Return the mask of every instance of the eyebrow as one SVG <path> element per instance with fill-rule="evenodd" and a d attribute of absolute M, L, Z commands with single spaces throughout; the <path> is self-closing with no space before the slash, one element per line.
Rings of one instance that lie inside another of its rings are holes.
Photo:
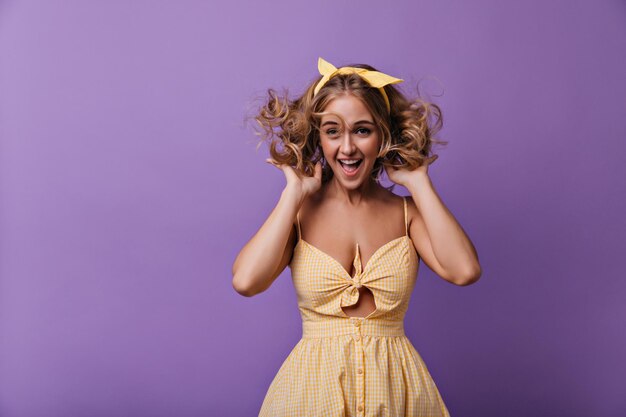
<path fill-rule="evenodd" d="M 368 120 L 361 120 L 356 122 L 352 125 L 365 124 L 374 125 L 374 123 Z M 335 121 L 330 120 L 325 122 L 321 125 L 322 127 L 328 124 L 338 125 L 339 124 Z"/>

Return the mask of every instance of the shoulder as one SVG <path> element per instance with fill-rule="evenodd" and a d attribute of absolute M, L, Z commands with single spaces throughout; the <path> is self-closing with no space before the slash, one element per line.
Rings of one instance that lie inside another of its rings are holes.
<path fill-rule="evenodd" d="M 298 212 L 301 219 L 303 215 L 306 216 L 306 213 L 316 210 L 323 202 L 323 195 L 319 192 L 317 192 L 308 196 L 303 200 Z"/>
<path fill-rule="evenodd" d="M 308 218 L 316 212 L 323 203 L 323 199 L 322 194 L 318 192 L 308 196 L 303 200 L 301 205 L 297 212 L 297 213 L 293 222 L 293 227 L 297 229 L 302 227 L 303 219 L 305 223 Z"/>
<path fill-rule="evenodd" d="M 413 199 L 411 195 L 403 196 L 406 202 L 407 212 L 407 222 L 410 228 L 411 224 L 420 223 L 421 225 L 422 218 L 420 212 Z"/>
<path fill-rule="evenodd" d="M 412 199 L 410 195 L 406 196 L 399 195 L 385 189 L 385 194 L 383 195 L 383 199 L 384 204 L 388 206 L 394 210 L 398 210 L 398 206 L 402 211 L 406 200 L 407 212 L 410 208 L 410 204 L 412 203 Z"/>

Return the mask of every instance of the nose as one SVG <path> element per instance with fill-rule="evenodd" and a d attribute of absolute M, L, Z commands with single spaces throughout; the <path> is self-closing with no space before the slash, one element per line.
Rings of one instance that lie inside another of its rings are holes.
<path fill-rule="evenodd" d="M 346 155 L 349 155 L 355 152 L 356 149 L 350 130 L 346 129 L 343 134 L 342 136 L 340 148 L 341 152 Z"/>

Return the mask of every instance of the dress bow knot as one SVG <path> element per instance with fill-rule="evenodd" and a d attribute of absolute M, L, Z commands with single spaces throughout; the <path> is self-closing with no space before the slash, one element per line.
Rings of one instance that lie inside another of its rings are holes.
<path fill-rule="evenodd" d="M 355 270 L 355 274 L 350 281 L 346 281 L 344 285 L 346 286 L 343 293 L 341 303 L 341 307 L 346 307 L 354 305 L 358 302 L 360 294 L 359 289 L 363 286 L 361 282 L 362 266 L 360 256 L 360 251 L 358 243 L 356 245 L 356 252 L 353 264 Z"/>

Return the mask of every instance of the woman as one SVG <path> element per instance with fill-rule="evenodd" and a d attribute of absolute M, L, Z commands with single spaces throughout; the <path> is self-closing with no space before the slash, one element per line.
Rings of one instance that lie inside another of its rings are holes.
<path fill-rule="evenodd" d="M 318 68 L 322 76 L 309 86 L 303 96 L 293 101 L 282 100 L 270 89 L 268 101 L 256 118 L 270 143 L 270 162 L 284 171 L 287 183 L 277 205 L 261 228 L 239 253 L 233 265 L 233 288 L 242 295 L 251 296 L 265 291 L 289 264 L 303 322 L 303 336 L 279 369 L 267 392 L 259 416 L 449 416 L 448 411 L 422 359 L 404 333 L 403 320 L 415 282 L 420 258 L 443 279 L 457 285 L 467 285 L 477 281 L 481 274 L 477 253 L 469 238 L 437 195 L 428 176 L 428 167 L 438 156 L 429 156 L 434 134 L 441 126 L 441 114 L 438 106 L 418 100 L 410 102 L 392 84 L 403 81 L 384 74 L 365 64 L 337 68 L 320 58 Z M 407 188 L 412 198 L 398 196 L 378 183 L 383 168 L 391 181 Z"/>

